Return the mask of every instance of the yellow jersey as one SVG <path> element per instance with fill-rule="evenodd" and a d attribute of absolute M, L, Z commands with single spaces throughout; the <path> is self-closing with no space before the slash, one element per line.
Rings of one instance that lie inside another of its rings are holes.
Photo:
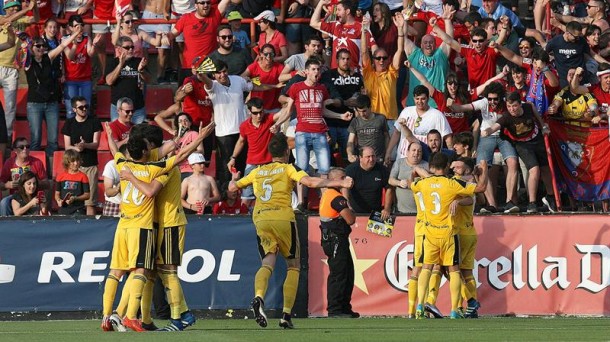
<path fill-rule="evenodd" d="M 414 232 L 415 236 L 423 236 L 425 232 L 424 212 L 423 211 L 424 206 L 423 202 L 423 198 L 421 194 L 421 192 L 416 192 L 412 191 L 415 201 L 417 209 L 416 217 L 416 221 L 414 229 Z"/>
<path fill-rule="evenodd" d="M 178 167 L 173 167 L 166 176 L 162 176 L 155 179 L 165 185 L 163 187 L 155 197 L 155 222 L 159 222 L 159 228 L 174 227 L 186 225 L 188 222 L 181 203 L 181 174 Z M 159 161 L 159 148 L 155 149 L 151 150 L 149 160 L 152 161 Z M 163 179 L 163 177 L 167 177 L 167 179 Z"/>
<path fill-rule="evenodd" d="M 142 194 L 131 182 L 124 180 L 120 180 L 121 194 L 121 215 L 117 228 L 133 228 L 152 229 L 155 210 L 155 202 L 154 198 L 149 198 Z M 175 166 L 175 156 L 163 161 L 141 163 L 127 160 L 121 152 L 115 154 L 114 159 L 116 165 L 116 169 L 120 172 L 125 167 L 129 168 L 135 177 L 144 182 L 150 183 L 158 177 L 167 173 Z"/>
<path fill-rule="evenodd" d="M 453 218 L 450 214 L 450 205 L 458 196 L 473 196 L 476 185 L 472 183 L 467 183 L 461 180 L 452 179 L 445 176 L 432 176 L 417 181 L 412 184 L 411 188 L 414 193 L 420 193 L 419 197 L 420 205 L 424 216 L 425 228 L 425 235 L 439 238 L 450 237 L 458 233 Z"/>
<path fill-rule="evenodd" d="M 294 221 L 295 218 L 292 206 L 292 192 L 295 185 L 308 174 L 290 164 L 276 162 L 272 162 L 260 166 L 252 171 L 245 177 L 237 181 L 237 187 L 242 188 L 252 184 L 256 198 L 253 214 L 253 220 L 255 224 L 259 221 L 271 220 Z"/>

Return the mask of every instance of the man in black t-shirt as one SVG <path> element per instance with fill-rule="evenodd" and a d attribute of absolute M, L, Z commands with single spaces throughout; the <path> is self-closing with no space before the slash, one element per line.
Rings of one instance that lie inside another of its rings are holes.
<path fill-rule="evenodd" d="M 119 56 L 110 60 L 106 69 L 108 72 L 105 77 L 106 82 L 111 88 L 111 106 L 110 110 L 111 116 L 111 121 L 118 119 L 117 104 L 118 100 L 124 97 L 132 99 L 134 103 L 134 113 L 131 120 L 134 124 L 142 123 L 146 117 L 143 88 L 143 84 L 147 82 L 150 76 L 146 69 L 147 59 L 143 58 L 133 57 L 134 48 L 134 44 L 131 37 L 123 36 L 118 39 Z"/>
<path fill-rule="evenodd" d="M 253 61 L 253 60 L 248 50 L 235 47 L 234 42 L 234 36 L 229 25 L 221 25 L 217 31 L 217 38 L 218 48 L 207 56 L 216 61 L 221 60 L 227 64 L 228 68 L 227 70 L 230 75 L 241 75 Z"/>
<path fill-rule="evenodd" d="M 76 96 L 71 99 L 72 108 L 76 116 L 65 121 L 65 123 L 61 131 L 65 144 L 65 150 L 74 149 L 80 153 L 82 161 L 80 171 L 86 174 L 91 185 L 90 192 L 90 199 L 84 202 L 87 208 L 87 215 L 95 215 L 95 208 L 97 200 L 97 180 L 98 182 L 97 167 L 98 163 L 97 152 L 99 145 L 102 126 L 99 119 L 88 114 L 90 108 L 85 98 L 81 96 Z"/>
<path fill-rule="evenodd" d="M 343 190 L 343 194 L 348 200 L 349 206 L 357 213 L 362 213 L 369 214 L 373 211 L 380 211 L 384 220 L 389 218 L 391 212 L 390 203 L 387 199 L 392 196 L 391 189 L 388 185 L 389 172 L 383 165 L 377 162 L 377 158 L 372 147 L 366 146 L 361 149 L 359 161 L 351 164 L 346 169 L 346 175 L 354 179 L 354 186 L 348 190 Z M 385 202 L 386 208 L 382 204 L 383 188 L 386 188 L 386 198 Z"/>
<path fill-rule="evenodd" d="M 321 79 L 321 83 L 326 84 L 333 84 L 341 96 L 342 106 L 338 107 L 329 107 L 330 110 L 342 114 L 348 111 L 353 112 L 353 108 L 356 104 L 356 97 L 362 94 L 364 87 L 363 76 L 358 72 L 350 68 L 351 59 L 350 52 L 346 49 L 341 49 L 336 54 L 336 59 L 338 64 L 338 68 L 329 70 L 323 73 Z M 348 160 L 347 148 L 348 136 L 348 128 L 351 121 L 347 121 L 333 118 L 327 118 L 326 121 L 328 128 L 328 132 L 331 138 L 330 146 L 333 151 L 338 144 L 338 150 L 341 154 L 343 160 Z"/>

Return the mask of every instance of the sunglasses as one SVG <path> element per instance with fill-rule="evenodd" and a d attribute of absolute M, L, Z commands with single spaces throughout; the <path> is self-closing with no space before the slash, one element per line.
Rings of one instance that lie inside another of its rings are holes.
<path fill-rule="evenodd" d="M 260 111 L 250 111 L 252 115 L 260 115 L 264 112 L 262 110 Z"/>
<path fill-rule="evenodd" d="M 499 98 L 497 97 L 487 97 L 487 100 L 490 102 L 499 102 Z"/>
<path fill-rule="evenodd" d="M 43 48 L 46 46 L 43 44 L 34 44 L 33 46 L 37 48 Z"/>
<path fill-rule="evenodd" d="M 85 25 L 82 23 L 76 23 L 71 26 L 74 27 L 81 26 L 81 27 Z"/>
<path fill-rule="evenodd" d="M 529 49 L 530 47 L 531 46 L 524 45 L 523 46 L 519 46 L 519 49 Z"/>
<path fill-rule="evenodd" d="M 132 114 L 136 111 L 132 109 L 130 109 L 132 110 L 120 109 L 127 114 Z"/>
<path fill-rule="evenodd" d="M 134 48 L 134 46 L 132 45 L 130 46 L 122 46 L 123 49 L 128 50 L 133 50 Z"/>
<path fill-rule="evenodd" d="M 28 144 L 24 145 L 15 146 L 16 149 L 20 149 L 22 150 L 29 149 L 30 147 L 30 145 Z"/>
<path fill-rule="evenodd" d="M 482 43 L 486 40 L 482 39 L 472 39 L 472 42 L 475 43 Z"/>
<path fill-rule="evenodd" d="M 233 35 L 219 35 L 219 39 L 220 38 L 224 40 L 233 39 Z"/>
<path fill-rule="evenodd" d="M 123 23 L 128 24 L 128 25 L 136 22 L 134 21 L 136 20 L 127 20 L 123 21 Z"/>
<path fill-rule="evenodd" d="M 422 117 L 418 117 L 415 122 L 414 127 L 416 128 L 420 126 L 420 122 L 422 121 Z"/>
<path fill-rule="evenodd" d="M 89 107 L 89 105 L 80 105 L 82 106 L 77 106 L 76 109 L 81 110 L 83 111 L 88 109 Z"/>
<path fill-rule="evenodd" d="M 592 8 L 596 8 L 600 6 L 588 5 L 586 5 L 587 10 L 588 9 Z"/>
<path fill-rule="evenodd" d="M 386 60 L 390 57 L 386 56 L 378 56 L 373 58 L 376 60 Z"/>
<path fill-rule="evenodd" d="M 447 81 L 447 85 L 454 85 L 458 84 L 458 82 L 453 80 L 449 81 Z"/>
<path fill-rule="evenodd" d="M 275 57 L 275 53 L 273 52 L 270 52 L 266 53 L 262 53 L 263 56 L 266 57 L 272 58 Z"/>

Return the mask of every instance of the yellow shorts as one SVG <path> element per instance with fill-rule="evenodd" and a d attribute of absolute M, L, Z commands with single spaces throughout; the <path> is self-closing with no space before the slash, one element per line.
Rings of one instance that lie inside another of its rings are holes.
<path fill-rule="evenodd" d="M 110 268 L 120 270 L 130 270 L 138 268 L 143 268 L 152 270 L 154 266 L 155 252 L 155 233 L 152 229 L 136 228 L 117 228 L 114 240 Z"/>
<path fill-rule="evenodd" d="M 474 269 L 474 265 L 476 249 L 478 239 L 476 235 L 459 235 L 460 247 L 460 254 L 461 258 L 460 265 L 460 269 L 465 269 L 470 270 Z"/>
<path fill-rule="evenodd" d="M 424 236 L 423 251 L 423 263 L 427 265 L 435 265 L 448 266 L 459 265 L 460 260 L 459 256 L 460 248 L 459 239 L 458 235 L 452 235 L 454 236 L 440 238 Z"/>
<path fill-rule="evenodd" d="M 261 258 L 270 253 L 276 254 L 279 250 L 280 254 L 287 259 L 294 259 L 300 257 L 300 250 L 296 224 L 295 222 L 282 220 L 266 220 L 255 223 L 259 248 L 259 253 Z"/>
<path fill-rule="evenodd" d="M 184 249 L 184 243 L 186 226 L 182 225 L 183 226 L 167 227 L 158 230 L 157 237 L 157 254 L 156 263 L 162 265 L 174 265 L 178 266 L 181 264 L 181 260 Z"/>
<path fill-rule="evenodd" d="M 414 266 L 417 267 L 421 267 L 423 264 L 423 256 L 422 251 L 423 249 L 424 235 L 417 235 L 415 236 L 414 249 Z"/>

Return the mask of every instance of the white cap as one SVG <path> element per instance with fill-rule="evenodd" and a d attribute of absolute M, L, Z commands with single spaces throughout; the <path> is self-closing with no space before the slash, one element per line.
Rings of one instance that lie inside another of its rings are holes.
<path fill-rule="evenodd" d="M 270 10 L 266 10 L 264 11 L 254 18 L 254 20 L 260 21 L 260 20 L 264 19 L 275 22 L 276 18 L 274 13 Z"/>
<path fill-rule="evenodd" d="M 193 152 L 188 158 L 188 162 L 190 166 L 191 165 L 205 162 L 205 158 L 204 158 L 203 154 L 197 152 Z"/>

